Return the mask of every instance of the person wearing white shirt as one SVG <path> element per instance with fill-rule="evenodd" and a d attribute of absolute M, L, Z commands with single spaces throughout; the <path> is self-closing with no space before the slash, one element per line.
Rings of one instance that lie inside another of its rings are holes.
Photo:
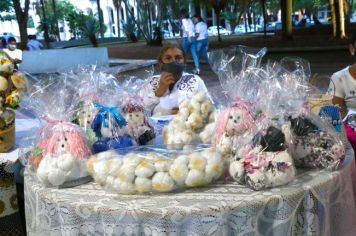
<path fill-rule="evenodd" d="M 15 69 L 18 69 L 18 65 L 21 63 L 22 59 L 22 51 L 19 49 L 17 49 L 17 45 L 16 40 L 14 37 L 10 37 L 8 40 L 8 44 L 7 48 L 0 51 L 0 53 L 3 53 L 14 65 Z"/>
<path fill-rule="evenodd" d="M 180 12 L 182 25 L 181 30 L 182 41 L 182 45 L 183 49 L 186 54 L 190 51 L 194 62 L 195 68 L 192 73 L 199 74 L 200 72 L 199 58 L 198 56 L 195 41 L 195 29 L 193 21 L 190 19 L 188 13 L 186 9 L 182 9 Z"/>
<path fill-rule="evenodd" d="M 201 53 L 204 59 L 209 63 L 209 59 L 207 51 L 208 51 L 208 34 L 207 25 L 202 19 L 200 15 L 196 15 L 193 17 L 193 21 L 195 24 L 195 31 L 196 43 L 196 47 L 198 54 Z"/>
<path fill-rule="evenodd" d="M 171 115 L 177 113 L 179 103 L 185 99 L 191 97 L 196 92 L 200 91 L 208 93 L 208 91 L 203 80 L 199 76 L 183 72 L 185 67 L 186 58 L 183 49 L 177 44 L 173 43 L 169 43 L 164 45 L 160 51 L 158 59 L 159 64 L 158 64 L 161 74 L 152 77 L 139 93 L 147 110 L 151 111 L 153 116 Z"/>

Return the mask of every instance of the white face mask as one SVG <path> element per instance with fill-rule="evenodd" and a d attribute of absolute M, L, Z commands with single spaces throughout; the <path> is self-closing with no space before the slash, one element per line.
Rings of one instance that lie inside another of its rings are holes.
<path fill-rule="evenodd" d="M 9 48 L 10 50 L 14 50 L 18 47 L 17 46 L 13 44 L 9 44 Z"/>

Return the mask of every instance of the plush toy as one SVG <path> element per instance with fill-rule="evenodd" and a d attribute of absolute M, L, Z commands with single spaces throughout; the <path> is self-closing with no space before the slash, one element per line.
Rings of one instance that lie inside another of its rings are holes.
<path fill-rule="evenodd" d="M 234 154 L 233 149 L 237 147 L 238 143 L 242 146 L 249 138 L 252 130 L 255 126 L 254 120 L 250 113 L 246 107 L 242 105 L 234 105 L 220 113 L 216 126 L 215 133 L 215 138 L 214 142 L 217 150 L 219 152 L 224 156 Z"/>
<path fill-rule="evenodd" d="M 210 132 L 212 128 L 210 127 L 207 131 L 201 135 L 204 140 L 200 139 L 199 134 L 203 132 L 207 124 L 214 122 L 211 118 L 213 113 L 213 105 L 207 94 L 202 92 L 198 92 L 193 95 L 191 99 L 187 99 L 182 101 L 179 105 L 179 109 L 178 113 L 168 125 L 164 127 L 162 134 L 164 143 L 169 147 L 176 148 L 180 148 L 186 145 L 197 143 L 205 142 L 210 143 L 210 139 L 206 137 Z"/>
<path fill-rule="evenodd" d="M 328 169 L 335 169 L 341 165 L 345 157 L 345 148 L 342 142 L 334 135 L 327 130 L 322 130 L 309 118 L 303 115 L 290 120 L 289 126 L 285 128 L 286 130 L 291 129 L 290 134 L 287 138 L 289 141 L 289 150 L 293 157 L 297 166 L 315 168 L 322 167 Z"/>
<path fill-rule="evenodd" d="M 59 186 L 68 181 L 72 181 L 87 176 L 86 166 L 86 160 L 91 154 L 85 139 L 79 128 L 73 124 L 64 121 L 60 121 L 55 123 L 51 123 L 47 128 L 48 135 L 37 144 L 37 152 L 32 152 L 37 156 L 33 156 L 31 161 L 34 166 L 38 165 L 37 174 L 38 178 L 44 185 Z"/>
<path fill-rule="evenodd" d="M 287 151 L 273 152 L 263 152 L 260 146 L 254 148 L 246 147 L 241 149 L 239 155 L 241 159 L 232 162 L 229 167 L 229 173 L 238 183 L 245 184 L 252 189 L 257 190 L 284 185 L 292 181 L 296 174 L 292 158 Z"/>
<path fill-rule="evenodd" d="M 127 123 L 126 127 L 129 135 L 136 138 L 138 145 L 144 145 L 151 141 L 155 137 L 155 133 L 153 127 L 148 123 L 147 118 L 145 114 L 144 107 L 136 103 L 132 102 L 127 102 L 123 109 L 124 115 L 124 117 Z"/>
<path fill-rule="evenodd" d="M 85 132 L 89 142 L 91 145 L 98 140 L 95 134 L 91 128 L 91 124 L 95 116 L 97 111 L 95 107 L 93 102 L 89 100 L 83 100 L 78 103 L 76 107 L 76 111 L 75 118 L 73 121 L 73 123 L 77 124 L 84 129 Z"/>
<path fill-rule="evenodd" d="M 92 122 L 91 127 L 95 133 L 99 140 L 93 144 L 93 152 L 96 153 L 104 151 L 111 149 L 120 149 L 135 145 L 135 141 L 128 135 L 124 133 L 124 127 L 127 123 L 124 118 L 117 111 L 116 107 L 109 107 L 99 104 L 94 105 L 100 109 Z"/>

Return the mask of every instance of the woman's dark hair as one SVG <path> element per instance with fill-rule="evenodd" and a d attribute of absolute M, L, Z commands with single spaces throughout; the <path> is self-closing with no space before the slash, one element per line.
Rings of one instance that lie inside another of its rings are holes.
<path fill-rule="evenodd" d="M 16 39 L 13 37 L 9 37 L 8 39 L 8 43 L 12 42 L 16 42 Z"/>
<path fill-rule="evenodd" d="M 350 38 L 350 42 L 348 42 L 354 46 L 356 42 L 356 32 L 353 32 Z"/>
<path fill-rule="evenodd" d="M 188 13 L 186 9 L 181 9 L 180 12 L 180 16 L 183 18 L 189 18 L 189 17 Z"/>
<path fill-rule="evenodd" d="M 186 55 L 183 49 L 180 44 L 179 44 L 175 42 L 171 42 L 163 44 L 162 48 L 161 48 L 157 59 L 159 63 L 162 63 L 162 58 L 164 54 L 167 50 L 176 48 L 182 51 L 184 59 L 185 62 L 186 60 Z"/>
<path fill-rule="evenodd" d="M 204 21 L 200 15 L 199 14 L 195 14 L 193 17 L 198 19 L 198 22 L 204 22 Z"/>

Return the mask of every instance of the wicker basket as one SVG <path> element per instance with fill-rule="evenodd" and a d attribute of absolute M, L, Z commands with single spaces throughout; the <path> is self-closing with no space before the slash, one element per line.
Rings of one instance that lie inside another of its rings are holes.
<path fill-rule="evenodd" d="M 3 129 L 1 130 L 0 131 L 0 152 L 6 152 L 12 148 L 14 146 L 15 142 L 15 115 L 13 111 L 9 111 L 12 115 L 12 117 L 13 121 Z"/>
<path fill-rule="evenodd" d="M 333 95 L 322 94 L 311 97 L 310 97 L 306 100 L 308 100 L 308 104 L 313 114 L 318 115 L 321 107 L 328 105 L 332 105 L 332 103 Z"/>

